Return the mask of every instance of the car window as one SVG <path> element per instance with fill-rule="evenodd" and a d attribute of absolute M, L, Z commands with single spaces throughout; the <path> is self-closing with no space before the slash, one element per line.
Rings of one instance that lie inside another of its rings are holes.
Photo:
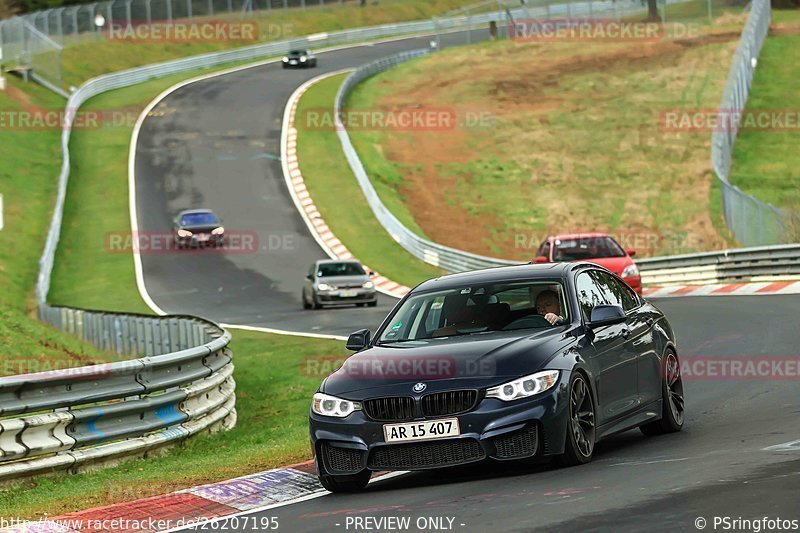
<path fill-rule="evenodd" d="M 621 305 L 626 312 L 639 306 L 639 301 L 632 289 L 624 283 L 613 276 L 605 272 L 597 272 L 598 276 L 602 279 L 603 287 L 607 290 L 606 294 L 610 293 L 614 295 L 615 305 Z"/>
<path fill-rule="evenodd" d="M 605 293 L 599 285 L 595 276 L 596 271 L 587 271 L 579 274 L 576 280 L 576 287 L 578 299 L 582 314 L 585 320 L 589 321 L 591 314 L 591 310 L 598 305 L 607 305 L 612 304 L 606 298 Z"/>
<path fill-rule="evenodd" d="M 544 241 L 541 245 L 536 253 L 535 257 L 541 257 L 543 256 L 548 258 L 549 261 L 550 257 L 551 241 Z"/>
<path fill-rule="evenodd" d="M 181 225 L 188 226 L 194 225 L 209 224 L 214 224 L 218 223 L 217 217 L 212 213 L 194 213 L 190 214 L 186 214 L 182 215 L 180 221 Z"/>
<path fill-rule="evenodd" d="M 557 281 L 529 281 L 467 286 L 447 290 L 411 295 L 393 315 L 384 329 L 378 335 L 379 340 L 386 343 L 393 342 L 456 336 L 487 332 L 556 327 L 537 312 L 536 300 L 548 291 L 551 299 L 551 305 L 568 323 L 570 314 L 562 284 Z"/>
<path fill-rule="evenodd" d="M 358 263 L 346 262 L 340 263 L 322 263 L 318 265 L 317 277 L 350 276 L 362 276 L 367 274 L 362 267 Z"/>
<path fill-rule="evenodd" d="M 618 244 L 611 238 L 607 236 L 598 236 L 594 237 L 582 237 L 558 239 L 554 241 L 555 246 L 553 256 L 554 261 L 571 261 L 610 257 L 624 257 L 626 254 Z"/>

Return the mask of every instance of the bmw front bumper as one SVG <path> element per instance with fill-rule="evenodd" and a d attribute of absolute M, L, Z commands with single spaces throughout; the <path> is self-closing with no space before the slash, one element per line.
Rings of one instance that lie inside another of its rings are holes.
<path fill-rule="evenodd" d="M 560 381 L 553 389 L 532 398 L 506 402 L 492 398 L 484 398 L 471 412 L 408 421 L 434 420 L 441 418 L 458 418 L 461 435 L 456 437 L 397 443 L 385 443 L 383 426 L 398 421 L 385 422 L 372 420 L 362 411 L 356 411 L 343 420 L 310 413 L 310 436 L 318 467 L 329 475 L 350 475 L 366 469 L 378 471 L 395 470 L 420 470 L 445 467 L 481 461 L 487 458 L 499 460 L 513 460 L 539 456 L 558 455 L 563 453 L 568 417 L 568 395 L 565 383 L 569 382 L 569 374 L 563 371 Z"/>

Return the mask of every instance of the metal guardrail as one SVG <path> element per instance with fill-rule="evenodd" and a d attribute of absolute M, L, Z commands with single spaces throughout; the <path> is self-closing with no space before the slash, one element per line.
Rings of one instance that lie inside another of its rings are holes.
<path fill-rule="evenodd" d="M 230 333 L 211 322 L 194 317 L 176 316 L 159 317 L 99 312 L 45 305 L 40 306 L 40 319 L 89 342 L 103 350 L 123 356 L 145 355 L 137 359 L 127 359 L 109 363 L 0 378 L 0 482 L 60 469 L 74 469 L 84 464 L 139 454 L 214 427 L 232 428 L 236 420 L 232 354 L 229 349 Z"/>
<path fill-rule="evenodd" d="M 712 252 L 643 259 L 636 262 L 640 269 L 644 284 L 659 285 L 678 283 L 712 283 L 742 281 L 763 278 L 795 278 L 800 276 L 800 244 L 784 245 L 724 250 Z"/>
<path fill-rule="evenodd" d="M 738 131 L 738 123 L 715 130 L 712 134 L 712 162 L 717 178 L 721 181 L 724 218 L 735 239 L 746 246 L 777 244 L 790 240 L 793 236 L 786 230 L 791 221 L 791 214 L 742 191 L 728 181 L 732 161 L 733 147 Z M 745 109 L 759 54 L 769 29 L 771 18 L 771 0 L 752 0 L 751 9 L 734 57 L 719 106 L 721 116 L 741 115 Z"/>

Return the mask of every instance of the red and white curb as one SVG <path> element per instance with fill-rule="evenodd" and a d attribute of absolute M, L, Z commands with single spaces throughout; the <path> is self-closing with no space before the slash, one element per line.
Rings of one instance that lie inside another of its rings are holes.
<path fill-rule="evenodd" d="M 287 186 L 295 204 L 312 235 L 330 258 L 343 260 L 356 259 L 343 243 L 335 236 L 319 212 L 310 195 L 304 181 L 297 156 L 297 130 L 294 126 L 297 104 L 301 96 L 314 84 L 328 77 L 347 72 L 343 70 L 318 76 L 304 83 L 290 97 L 284 113 L 281 141 L 281 158 L 284 176 Z M 395 282 L 376 272 L 373 280 L 378 291 L 394 297 L 402 298 L 411 288 Z M 373 270 L 365 264 L 364 269 Z"/>
<path fill-rule="evenodd" d="M 693 296 L 730 296 L 753 295 L 800 294 L 800 281 L 765 281 L 763 282 L 749 282 L 718 284 L 671 286 L 663 287 L 647 287 L 643 289 L 643 295 L 649 298 L 682 297 Z"/>
<path fill-rule="evenodd" d="M 163 495 L 81 511 L 35 521 L 25 522 L 0 530 L 9 533 L 72 533 L 102 531 L 117 531 L 149 533 L 176 530 L 199 525 L 213 526 L 215 521 L 229 519 L 236 516 L 296 503 L 328 494 L 318 482 L 313 461 L 266 471 L 221 482 L 204 485 Z M 381 472 L 373 474 L 372 481 L 401 475 L 406 472 Z"/>

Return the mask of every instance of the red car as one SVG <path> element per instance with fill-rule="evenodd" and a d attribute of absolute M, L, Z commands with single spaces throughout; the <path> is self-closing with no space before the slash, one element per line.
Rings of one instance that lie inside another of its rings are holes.
<path fill-rule="evenodd" d="M 591 261 L 608 269 L 620 277 L 640 295 L 642 291 L 641 277 L 638 268 L 631 258 L 636 254 L 635 250 L 625 250 L 609 235 L 601 233 L 582 233 L 576 234 L 550 236 L 542 244 L 538 250 L 534 259 L 534 263 L 581 261 Z"/>

